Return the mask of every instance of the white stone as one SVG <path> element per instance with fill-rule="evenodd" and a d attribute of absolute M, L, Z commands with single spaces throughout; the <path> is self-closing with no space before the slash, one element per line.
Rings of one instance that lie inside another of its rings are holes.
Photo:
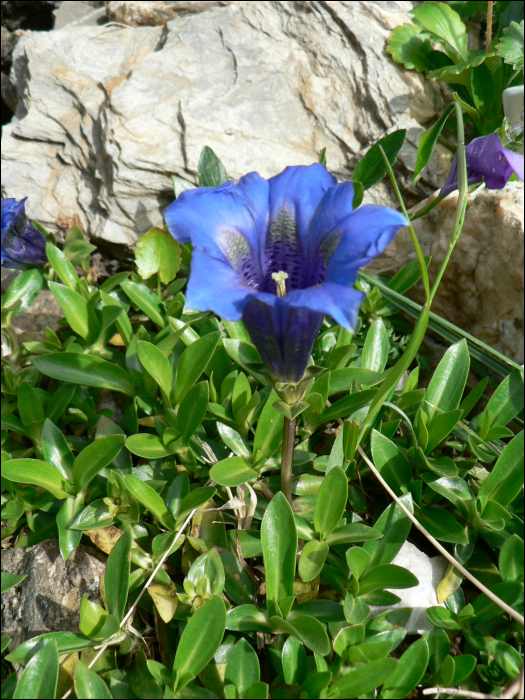
<path fill-rule="evenodd" d="M 422 633 L 427 630 L 433 629 L 433 625 L 427 620 L 426 613 L 427 608 L 439 605 L 436 595 L 437 588 L 447 568 L 447 560 L 442 556 L 429 557 L 410 542 L 405 542 L 396 556 L 391 563 L 405 568 L 417 577 L 419 585 L 415 587 L 406 589 L 391 589 L 401 600 L 393 606 L 371 606 L 374 615 L 384 612 L 393 608 L 412 608 L 412 612 L 408 621 L 404 628 L 408 634 Z"/>

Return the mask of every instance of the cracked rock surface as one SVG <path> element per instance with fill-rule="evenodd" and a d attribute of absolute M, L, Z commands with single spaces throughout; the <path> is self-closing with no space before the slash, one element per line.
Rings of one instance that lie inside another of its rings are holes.
<path fill-rule="evenodd" d="M 155 26 L 69 26 L 50 32 L 31 32 L 21 38 L 16 46 L 10 79 L 19 97 L 15 119 L 3 129 L 2 158 L 4 197 L 28 197 L 27 213 L 55 233 L 78 223 L 96 244 L 132 245 L 148 228 L 162 224 L 162 210 L 173 200 L 171 174 L 176 174 L 195 182 L 199 154 L 206 144 L 215 150 L 233 179 L 256 169 L 266 178 L 293 164 L 311 164 L 326 145 L 328 167 L 342 179 L 350 179 L 356 161 L 380 138 L 400 128 L 407 129 L 407 140 L 399 156 L 398 175 L 405 189 L 410 188 L 417 141 L 426 124 L 444 108 L 440 88 L 416 73 L 401 70 L 386 53 L 386 42 L 395 26 L 410 21 L 411 2 L 282 2 L 108 3 L 109 16 L 140 25 L 139 6 L 159 7 Z M 425 175 L 410 192 L 418 199 L 431 193 L 444 180 L 449 162 L 437 152 Z M 397 206 L 385 184 L 369 191 L 365 200 Z"/>

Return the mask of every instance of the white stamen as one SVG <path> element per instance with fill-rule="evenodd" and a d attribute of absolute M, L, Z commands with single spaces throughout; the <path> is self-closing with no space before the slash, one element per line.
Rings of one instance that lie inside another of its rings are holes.
<path fill-rule="evenodd" d="M 277 292 L 277 296 L 281 298 L 286 295 L 286 281 L 289 277 L 288 272 L 280 271 L 276 273 L 272 273 L 272 279 L 276 282 Z"/>

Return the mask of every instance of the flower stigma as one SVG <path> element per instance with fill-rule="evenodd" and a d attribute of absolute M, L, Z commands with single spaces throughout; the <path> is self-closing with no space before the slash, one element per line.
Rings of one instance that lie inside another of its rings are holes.
<path fill-rule="evenodd" d="M 277 297 L 281 298 L 286 296 L 286 281 L 289 277 L 288 272 L 280 271 L 276 273 L 272 273 L 271 277 L 276 283 L 276 288 L 277 286 L 276 293 Z"/>

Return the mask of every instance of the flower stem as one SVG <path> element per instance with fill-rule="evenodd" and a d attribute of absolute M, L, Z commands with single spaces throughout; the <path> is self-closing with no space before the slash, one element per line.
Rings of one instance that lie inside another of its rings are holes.
<path fill-rule="evenodd" d="M 489 53 L 491 49 L 492 37 L 493 12 L 494 2 L 489 0 L 487 3 L 487 22 L 486 45 L 486 53 Z"/>
<path fill-rule="evenodd" d="M 281 472 L 281 490 L 286 497 L 291 506 L 292 504 L 292 494 L 291 490 L 292 482 L 292 471 L 295 437 L 296 431 L 297 419 L 291 420 L 285 417 L 284 420 L 282 453 Z"/>

